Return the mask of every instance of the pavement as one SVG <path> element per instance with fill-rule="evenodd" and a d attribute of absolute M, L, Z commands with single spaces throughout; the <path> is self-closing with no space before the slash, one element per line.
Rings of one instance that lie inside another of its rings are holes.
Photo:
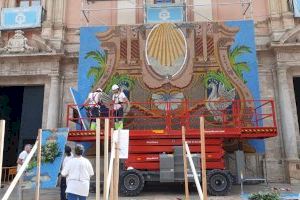
<path fill-rule="evenodd" d="M 245 195 L 241 197 L 240 186 L 238 185 L 234 185 L 230 193 L 226 196 L 218 197 L 214 197 L 210 196 L 208 200 L 235 200 L 246 199 L 247 194 L 261 191 L 263 192 L 275 190 L 282 194 L 290 197 L 294 196 L 294 198 L 284 198 L 287 199 L 296 199 L 300 200 L 300 185 L 294 186 L 283 184 L 268 184 L 270 185 L 262 184 L 257 185 L 246 185 L 244 188 Z M 179 200 L 184 199 L 184 184 L 148 184 L 145 187 L 143 192 L 137 197 L 119 197 L 120 200 Z M 60 200 L 60 192 L 59 188 L 54 188 L 56 189 L 42 190 L 40 192 L 40 200 Z M 23 193 L 23 200 L 34 200 L 34 195 L 35 191 L 31 190 L 24 190 Z M 195 188 L 190 188 L 190 200 L 198 200 L 197 193 Z M 16 188 L 9 199 L 12 200 L 18 200 L 18 193 Z M 1 189 L 0 194 L 1 198 L 3 196 L 8 186 L 5 186 L 5 188 Z M 87 200 L 95 200 L 95 194 L 91 193 Z"/>

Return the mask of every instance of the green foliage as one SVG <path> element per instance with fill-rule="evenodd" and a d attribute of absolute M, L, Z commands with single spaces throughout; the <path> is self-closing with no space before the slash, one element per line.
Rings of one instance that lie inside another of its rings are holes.
<path fill-rule="evenodd" d="M 113 76 L 106 85 L 104 91 L 106 93 L 110 93 L 108 92 L 112 89 L 111 88 L 114 84 L 121 85 L 126 83 L 128 86 L 128 90 L 131 90 L 133 87 L 135 83 L 135 79 L 124 74 L 117 74 Z"/>
<path fill-rule="evenodd" d="M 214 80 L 219 82 L 223 84 L 224 84 L 225 88 L 229 90 L 233 88 L 232 84 L 231 84 L 229 79 L 223 72 L 217 71 L 208 71 L 203 80 L 204 83 L 206 88 L 208 87 L 209 81 Z"/>
<path fill-rule="evenodd" d="M 45 163 L 53 163 L 57 157 L 59 157 L 61 154 L 60 150 L 59 152 L 59 147 L 57 142 L 51 142 L 47 143 L 48 144 L 42 146 L 42 162 Z"/>
<path fill-rule="evenodd" d="M 265 193 L 259 192 L 257 193 L 252 194 L 249 196 L 249 200 L 280 200 L 280 198 L 279 194 L 272 192 Z"/>
<path fill-rule="evenodd" d="M 91 58 L 98 62 L 97 63 L 99 65 L 90 67 L 89 72 L 88 70 L 87 76 L 88 78 L 93 77 L 94 77 L 94 80 L 92 88 L 95 84 L 97 84 L 103 75 L 105 71 L 107 68 L 107 54 L 103 52 L 97 50 L 95 51 L 91 51 L 86 54 L 85 59 Z"/>
<path fill-rule="evenodd" d="M 42 153 L 41 162 L 44 163 L 53 163 L 57 157 L 61 156 L 63 152 L 59 151 L 59 147 L 57 142 L 50 142 L 42 146 Z M 37 166 L 37 161 L 36 156 L 32 158 L 32 159 L 29 163 L 27 169 L 28 170 L 30 171 L 31 170 L 35 167 Z"/>
<path fill-rule="evenodd" d="M 246 82 L 246 81 L 243 76 L 243 72 L 249 72 L 250 70 L 250 69 L 249 65 L 245 62 L 237 62 L 237 58 L 241 55 L 247 53 L 252 53 L 250 47 L 249 47 L 242 45 L 234 48 L 233 50 L 229 51 L 229 58 L 231 65 L 233 68 L 233 69 L 239 78 L 244 81 L 245 84 Z"/>

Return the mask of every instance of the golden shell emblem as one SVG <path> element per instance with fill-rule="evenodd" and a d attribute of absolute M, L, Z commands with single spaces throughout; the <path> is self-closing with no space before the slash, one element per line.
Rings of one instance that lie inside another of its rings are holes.
<path fill-rule="evenodd" d="M 183 32 L 174 25 L 176 24 L 168 23 L 164 23 L 158 25 L 153 28 L 148 37 L 146 47 L 146 54 L 149 65 L 159 65 L 165 67 L 174 67 L 178 68 L 177 71 L 181 69 L 184 64 L 186 58 L 187 50 L 187 46 L 185 38 Z M 171 75 L 173 74 L 168 74 Z"/>

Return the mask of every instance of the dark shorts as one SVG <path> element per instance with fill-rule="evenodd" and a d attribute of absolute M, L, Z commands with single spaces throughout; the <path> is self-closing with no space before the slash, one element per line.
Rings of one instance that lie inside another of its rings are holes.
<path fill-rule="evenodd" d="M 122 107 L 119 109 L 114 111 L 115 121 L 117 122 L 118 121 L 122 121 L 123 120 L 124 112 Z"/>
<path fill-rule="evenodd" d="M 98 107 L 90 107 L 88 110 L 88 117 L 92 118 L 91 121 L 96 121 L 96 118 L 100 116 L 99 109 Z"/>

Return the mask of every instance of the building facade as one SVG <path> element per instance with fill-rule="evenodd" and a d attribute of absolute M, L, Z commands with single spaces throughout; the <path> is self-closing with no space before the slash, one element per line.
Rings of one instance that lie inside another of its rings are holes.
<path fill-rule="evenodd" d="M 23 107 L 21 115 L 30 114 L 32 120 L 26 121 L 20 117 L 19 134 L 15 137 L 15 141 L 10 141 L 10 145 L 22 146 L 28 140 L 34 140 L 38 132 L 33 129 L 39 127 L 46 128 L 66 127 L 66 112 L 67 104 L 74 103 L 68 89 L 71 87 L 76 88 L 77 84 L 80 26 L 106 25 L 110 26 L 122 24 L 140 24 L 145 22 L 145 6 L 158 2 L 149 0 L 117 1 L 54 0 L 5 0 L 0 2 L 0 8 L 8 8 L 29 7 L 33 5 L 40 5 L 42 14 L 41 26 L 8 30 L 4 28 L 0 33 L 0 90 L 7 89 L 17 87 L 24 87 L 23 104 L 26 100 L 25 96 L 33 97 L 38 96 L 37 93 L 24 92 L 35 87 L 40 87 L 40 101 L 27 103 L 27 107 Z M 300 179 L 300 164 L 299 155 L 300 139 L 298 113 L 300 101 L 298 93 L 300 70 L 300 36 L 299 19 L 294 17 L 292 1 L 284 0 L 253 0 L 251 4 L 244 4 L 237 0 L 188 0 L 184 3 L 186 22 L 253 19 L 255 23 L 257 53 L 259 66 L 260 92 L 261 99 L 274 99 L 276 103 L 277 122 L 279 133 L 277 137 L 265 140 L 266 150 L 264 155 L 249 155 L 247 159 L 251 162 L 255 169 L 252 175 L 259 176 L 263 175 L 271 182 L 288 182 L 297 183 Z M 40 118 L 35 120 L 37 110 L 31 109 L 29 107 L 39 107 L 41 113 Z M 18 148 L 9 150 L 14 156 Z M 29 126 L 32 122 L 36 126 Z M 13 162 L 7 161 L 7 165 Z M 9 149 L 9 145 L 5 147 Z"/>

